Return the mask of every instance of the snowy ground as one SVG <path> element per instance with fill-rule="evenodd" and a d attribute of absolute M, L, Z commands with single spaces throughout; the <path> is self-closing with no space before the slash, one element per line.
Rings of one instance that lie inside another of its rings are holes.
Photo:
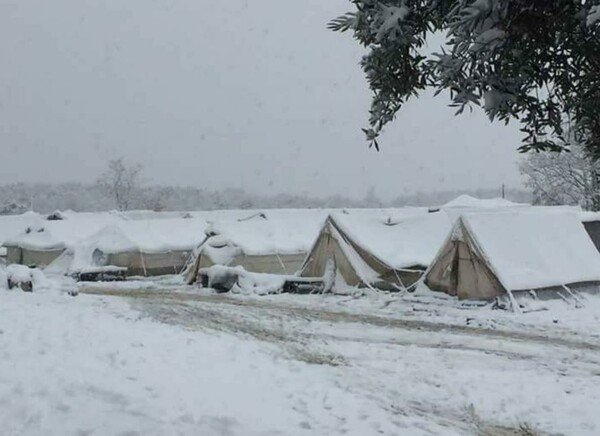
<path fill-rule="evenodd" d="M 597 331 L 600 297 L 587 297 L 581 309 L 562 303 L 546 303 L 542 310 L 520 315 L 483 308 L 466 308 L 449 299 L 369 293 L 361 298 L 333 296 L 218 296 L 154 282 L 139 290 L 139 283 L 85 287 L 77 298 L 50 291 L 28 294 L 17 291 L 0 291 L 0 421 L 5 435 L 171 434 L 200 435 L 464 435 L 559 434 L 588 435 L 600 434 L 600 342 Z"/>

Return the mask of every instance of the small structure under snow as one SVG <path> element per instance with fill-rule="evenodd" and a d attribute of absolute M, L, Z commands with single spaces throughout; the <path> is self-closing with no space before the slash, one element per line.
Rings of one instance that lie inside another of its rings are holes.
<path fill-rule="evenodd" d="M 322 277 L 333 264 L 335 271 L 336 285 L 363 286 L 393 289 L 404 289 L 413 286 L 427 268 L 442 244 L 451 226 L 450 218 L 442 211 L 429 214 L 385 219 L 381 217 L 339 213 L 330 215 L 320 232 L 316 242 L 304 261 L 301 275 L 305 277 Z"/>
<path fill-rule="evenodd" d="M 600 256 L 584 228 L 577 213 L 554 210 L 547 211 L 526 209 L 489 213 L 464 213 L 456 222 L 449 236 L 426 274 L 425 283 L 431 290 L 444 292 L 462 299 L 492 299 L 499 296 L 521 292 L 553 290 L 568 294 L 574 289 L 592 287 L 596 289 L 600 283 Z"/>
<path fill-rule="evenodd" d="M 271 216 L 276 214 L 258 213 L 243 219 L 232 221 L 221 221 L 213 224 L 206 229 L 206 238 L 192 256 L 185 273 L 187 283 L 191 284 L 197 282 L 199 270 L 214 265 L 234 267 L 240 266 L 247 271 L 257 273 L 292 275 L 298 271 L 323 222 L 322 213 L 303 213 L 299 210 L 297 214 L 290 214 L 284 217 Z"/>

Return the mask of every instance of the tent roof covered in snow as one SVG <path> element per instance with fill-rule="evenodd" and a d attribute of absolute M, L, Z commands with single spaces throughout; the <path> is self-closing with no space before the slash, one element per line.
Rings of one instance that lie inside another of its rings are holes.
<path fill-rule="evenodd" d="M 0 245 L 3 245 L 9 241 L 16 238 L 19 235 L 24 234 L 27 228 L 39 228 L 44 222 L 44 217 L 34 212 L 27 212 L 20 215 L 8 215 L 0 216 Z"/>
<path fill-rule="evenodd" d="M 600 255 L 585 231 L 578 214 L 559 210 L 524 209 L 490 213 L 465 213 L 459 218 L 445 244 L 438 253 L 426 277 L 426 284 L 435 290 L 440 290 L 466 298 L 490 298 L 509 291 L 525 291 L 561 287 L 565 285 L 594 282 L 600 282 Z"/>
<path fill-rule="evenodd" d="M 352 215 L 353 214 L 332 214 L 331 218 L 335 223 L 352 241 L 371 253 L 390 267 L 399 269 L 417 266 L 427 267 L 433 259 L 451 228 L 451 221 L 444 211 L 439 212 L 405 217 L 398 215 L 393 219 L 385 219 Z"/>
<path fill-rule="evenodd" d="M 416 215 L 409 213 L 405 216 L 398 214 L 393 218 L 381 216 L 367 216 L 359 214 L 332 214 L 323 227 L 315 243 L 306 258 L 302 270 L 302 275 L 306 277 L 320 277 L 326 274 L 329 262 L 334 264 L 338 279 L 351 286 L 372 285 L 398 287 L 408 287 L 415 283 L 437 252 L 451 227 L 450 218 L 443 212 L 429 214 L 423 213 Z"/>
<path fill-rule="evenodd" d="M 114 266 L 126 268 L 129 275 L 149 275 L 172 274 L 180 272 L 189 254 L 199 242 L 207 225 L 205 221 L 198 219 L 165 218 L 161 219 L 121 221 L 107 225 L 88 237 L 71 244 L 66 252 L 47 268 L 52 271 L 85 272 L 107 266 L 109 262 Z"/>
<path fill-rule="evenodd" d="M 528 205 L 512 202 L 502 198 L 480 199 L 464 194 L 463 194 L 441 206 L 443 208 L 457 208 L 490 209 L 495 209 L 508 207 L 525 206 Z"/>
<path fill-rule="evenodd" d="M 204 220 L 196 219 L 180 219 L 166 218 L 158 220 L 146 220 L 124 221 L 115 222 L 101 228 L 86 238 L 79 240 L 69 247 L 75 249 L 85 247 L 97 248 L 105 253 L 116 253 L 132 251 L 139 251 L 149 253 L 155 253 L 171 251 L 180 251 L 191 250 L 200 243 L 207 224 Z"/>
<path fill-rule="evenodd" d="M 5 245 L 17 246 L 31 250 L 44 250 L 65 248 L 74 244 L 90 236 L 108 224 L 117 222 L 121 220 L 119 217 L 109 214 L 73 214 L 65 219 L 59 220 L 46 220 L 36 221 L 34 225 L 30 226 L 19 234 L 15 235 L 5 242 Z"/>
<path fill-rule="evenodd" d="M 313 242 L 326 216 L 321 211 L 299 211 L 284 217 L 279 217 L 271 213 L 261 213 L 239 220 L 221 221 L 211 224 L 206 230 L 206 234 L 209 238 L 205 244 L 210 247 L 217 247 L 228 245 L 237 247 L 247 255 L 260 255 L 276 253 L 283 254 L 289 254 L 306 252 Z"/>
<path fill-rule="evenodd" d="M 327 215 L 323 210 L 285 210 L 255 213 L 236 220 L 226 220 L 214 222 L 207 228 L 204 242 L 198 247 L 190 258 L 185 273 L 187 282 L 191 284 L 196 281 L 200 268 L 214 265 L 239 266 L 251 272 L 278 274 L 292 274 L 299 269 L 306 253 L 316 237 Z"/>
<path fill-rule="evenodd" d="M 60 250 L 65 248 L 64 240 L 59 237 L 48 227 L 44 226 L 28 228 L 20 234 L 4 242 L 6 246 L 17 246 L 24 249 L 33 250 Z"/>

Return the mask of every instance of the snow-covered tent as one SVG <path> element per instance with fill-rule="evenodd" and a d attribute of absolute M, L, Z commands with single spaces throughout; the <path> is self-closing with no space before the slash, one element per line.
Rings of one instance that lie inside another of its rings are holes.
<path fill-rule="evenodd" d="M 425 276 L 425 284 L 431 289 L 462 298 L 477 299 L 489 299 L 508 294 L 525 291 L 555 290 L 569 294 L 571 290 L 587 287 L 597 287 L 600 283 L 600 256 L 586 232 L 577 213 L 557 210 L 525 209 L 488 213 L 466 213 L 460 216 Z"/>
<path fill-rule="evenodd" d="M 7 263 L 13 263 L 43 267 L 48 265 L 61 255 L 67 248 L 97 231 L 108 223 L 120 220 L 120 218 L 106 214 L 84 214 L 80 216 L 74 215 L 62 220 L 53 220 L 35 219 L 33 224 L 20 233 L 6 240 L 4 244 L 7 249 Z"/>
<path fill-rule="evenodd" d="M 206 230 L 205 239 L 191 258 L 185 273 L 187 284 L 197 281 L 198 270 L 215 265 L 221 265 L 233 267 L 240 266 L 249 272 L 279 274 L 293 274 L 298 271 L 325 218 L 324 212 L 318 211 L 303 211 L 299 210 L 292 213 L 258 213 L 249 217 L 233 221 L 221 221 L 211 224 Z"/>
<path fill-rule="evenodd" d="M 499 209 L 509 207 L 529 206 L 528 205 L 512 202 L 503 198 L 478 199 L 469 195 L 463 194 L 448 202 L 440 207 L 443 209 Z"/>
<path fill-rule="evenodd" d="M 336 286 L 344 285 L 355 286 L 371 286 L 391 289 L 408 288 L 417 281 L 433 259 L 451 228 L 451 221 L 444 212 L 428 213 L 400 213 L 395 218 L 372 215 L 370 216 L 339 213 L 330 215 L 320 232 L 316 241 L 303 263 L 301 275 L 305 277 L 320 277 L 326 274 L 327 269 L 333 266 L 336 272 Z"/>
<path fill-rule="evenodd" d="M 28 228 L 21 234 L 12 239 L 4 242 L 7 249 L 7 263 L 12 264 L 19 264 L 43 267 L 49 264 L 57 258 L 65 250 L 65 244 L 50 230 L 44 227 L 36 227 L 32 228 Z"/>
<path fill-rule="evenodd" d="M 28 212 L 18 215 L 10 215 L 0 216 L 0 259 L 6 258 L 8 262 L 8 251 L 7 242 L 18 235 L 24 233 L 29 228 L 38 228 L 43 223 L 44 219 L 41 215 L 33 212 Z M 18 254 L 13 250 L 11 250 L 11 257 L 15 258 Z"/>
<path fill-rule="evenodd" d="M 70 246 L 62 256 L 48 268 L 53 271 L 71 273 L 99 272 L 114 267 L 125 270 L 128 276 L 153 276 L 180 273 L 194 248 L 200 243 L 198 235 L 202 234 L 207 225 L 205 220 L 164 218 L 160 219 L 125 221 L 117 222 L 104 227 L 92 235 Z"/>

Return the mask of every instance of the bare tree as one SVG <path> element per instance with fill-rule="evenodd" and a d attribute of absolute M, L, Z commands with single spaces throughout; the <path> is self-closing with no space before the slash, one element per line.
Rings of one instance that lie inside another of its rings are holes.
<path fill-rule="evenodd" d="M 108 161 L 108 169 L 102 174 L 98 180 L 99 185 L 107 195 L 113 198 L 119 211 L 125 211 L 130 209 L 134 202 L 136 194 L 139 190 L 142 167 L 138 164 L 127 164 L 122 157 Z"/>
<path fill-rule="evenodd" d="M 600 162 L 592 158 L 582 145 L 574 144 L 569 151 L 557 152 L 543 152 L 528 154 L 519 165 L 520 172 L 527 177 L 526 185 L 532 189 L 535 203 L 550 205 L 566 204 L 571 205 L 578 205 L 587 210 L 600 211 Z"/>

